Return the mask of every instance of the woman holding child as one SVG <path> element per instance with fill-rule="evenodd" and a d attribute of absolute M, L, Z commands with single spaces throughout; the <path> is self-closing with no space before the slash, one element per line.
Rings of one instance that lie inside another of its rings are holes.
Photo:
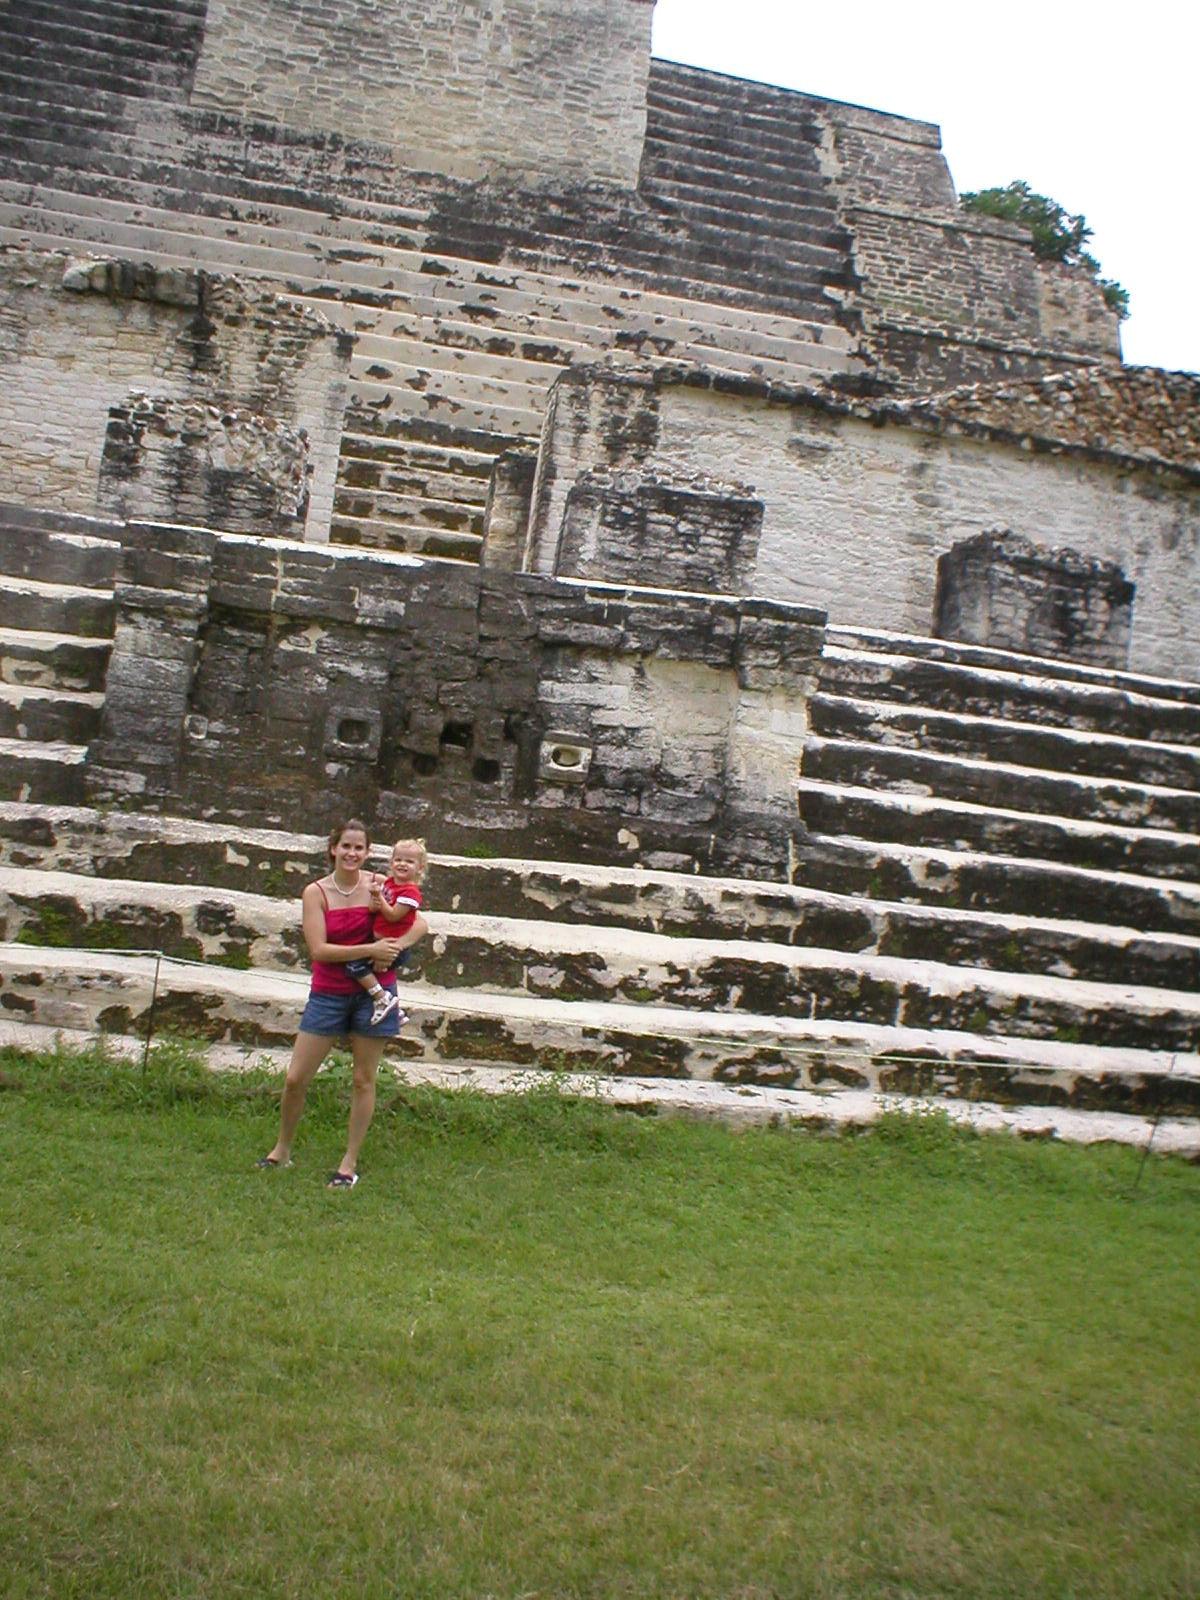
<path fill-rule="evenodd" d="M 380 887 L 366 866 L 370 845 L 366 824 L 351 818 L 331 830 L 327 850 L 330 871 L 302 892 L 302 930 L 312 961 L 312 985 L 296 1038 L 282 1093 L 279 1135 L 273 1149 L 256 1164 L 273 1169 L 290 1165 L 292 1144 L 310 1082 L 339 1037 L 349 1036 L 353 1064 L 351 1105 L 346 1151 L 327 1186 L 347 1189 L 357 1183 L 357 1156 L 374 1112 L 376 1071 L 388 1038 L 397 1036 L 403 1015 L 395 999 L 395 967 L 404 951 L 423 937 L 428 927 L 419 913 L 397 926 L 398 937 L 380 936 L 396 916 L 383 912 Z M 374 973 L 359 980 L 346 969 L 349 963 L 372 962 Z M 419 863 L 423 872 L 424 850 L 418 841 L 401 841 L 404 846 L 419 845 Z"/>

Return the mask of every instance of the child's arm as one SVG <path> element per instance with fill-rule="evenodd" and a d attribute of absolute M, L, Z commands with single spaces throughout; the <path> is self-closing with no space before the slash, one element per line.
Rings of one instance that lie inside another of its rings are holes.
<path fill-rule="evenodd" d="M 394 904 L 390 904 L 384 897 L 377 883 L 372 886 L 371 895 L 372 909 L 392 922 L 401 921 L 420 908 L 422 902 L 420 893 L 411 885 L 403 886 Z"/>

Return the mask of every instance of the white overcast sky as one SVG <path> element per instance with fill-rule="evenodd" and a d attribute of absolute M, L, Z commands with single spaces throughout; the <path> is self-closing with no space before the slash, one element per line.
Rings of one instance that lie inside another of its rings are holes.
<path fill-rule="evenodd" d="M 1006 5 L 939 0 L 856 0 L 844 5 L 797 0 L 657 0 L 654 22 L 655 56 L 937 123 L 958 192 L 1022 180 L 1087 219 L 1104 276 L 1117 279 L 1131 295 L 1131 316 L 1121 327 L 1125 361 L 1196 372 L 1200 370 L 1200 9 L 1199 0 L 1041 0 L 1009 0 Z"/>

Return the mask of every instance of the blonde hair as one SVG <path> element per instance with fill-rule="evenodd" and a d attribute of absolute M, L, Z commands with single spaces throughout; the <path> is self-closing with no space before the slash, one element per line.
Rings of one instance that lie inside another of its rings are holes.
<path fill-rule="evenodd" d="M 396 841 L 392 847 L 392 855 L 399 849 L 405 849 L 411 851 L 417 858 L 418 863 L 417 876 L 418 883 L 424 878 L 428 869 L 429 860 L 427 847 L 424 838 L 404 838 Z"/>

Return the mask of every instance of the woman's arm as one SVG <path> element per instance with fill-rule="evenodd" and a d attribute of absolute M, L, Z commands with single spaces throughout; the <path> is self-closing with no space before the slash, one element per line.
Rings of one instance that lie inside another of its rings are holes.
<path fill-rule="evenodd" d="M 372 957 L 376 964 L 377 970 L 382 971 L 387 969 L 396 954 L 411 947 L 425 937 L 428 932 L 428 925 L 421 913 L 416 913 L 411 927 L 403 934 L 394 939 L 380 941 L 384 948 L 389 952 L 385 958 Z"/>

